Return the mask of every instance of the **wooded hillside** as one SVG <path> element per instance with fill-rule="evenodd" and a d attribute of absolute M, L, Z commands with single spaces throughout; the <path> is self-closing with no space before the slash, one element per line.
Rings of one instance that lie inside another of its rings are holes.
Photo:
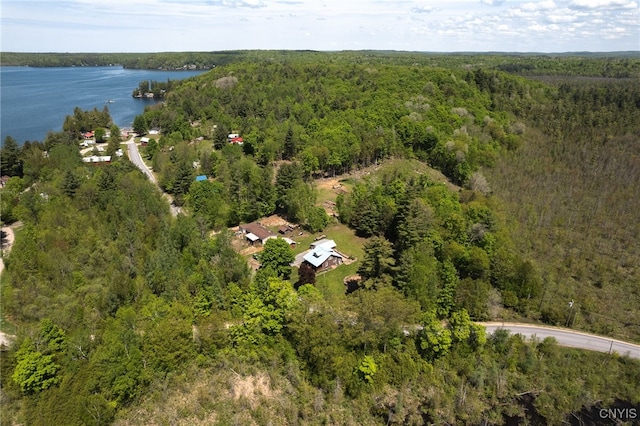
<path fill-rule="evenodd" d="M 16 343 L 2 354 L 0 374 L 4 424 L 425 424 L 596 423 L 599 408 L 640 406 L 640 363 L 624 357 L 564 349 L 551 340 L 528 342 L 500 331 L 489 337 L 475 321 L 492 319 L 538 321 L 640 341 L 639 211 L 633 201 L 640 178 L 640 82 L 637 78 L 577 79 L 565 77 L 584 69 L 639 69 L 634 58 L 555 59 L 554 80 L 533 80 L 442 55 L 438 68 L 414 62 L 417 54 L 293 53 L 289 55 L 261 52 L 252 61 L 235 61 L 180 84 L 167 93 L 163 104 L 148 108 L 133 124 L 139 133 L 161 128 L 140 147 L 161 185 L 186 212 L 173 217 L 159 191 L 125 157 L 100 166 L 82 163 L 75 134 L 67 130 L 21 148 L 9 139 L 2 147 L 2 167 L 13 176 L 2 190 L 3 222 L 22 222 L 2 276 L 2 318 L 17 327 Z M 298 242 L 294 249 L 281 238 L 251 244 L 236 226 L 275 215 L 300 228 L 282 231 Z M 338 267 L 323 271 L 290 263 L 316 240 L 337 242 Z"/>

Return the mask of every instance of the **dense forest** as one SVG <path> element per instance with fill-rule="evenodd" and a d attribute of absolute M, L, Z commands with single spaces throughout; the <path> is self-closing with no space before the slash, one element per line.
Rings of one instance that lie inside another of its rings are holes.
<path fill-rule="evenodd" d="M 20 147 L 9 137 L 2 146 L 2 174 L 12 176 L 2 190 L 2 221 L 20 225 L 2 276 L 2 320 L 17 329 L 15 344 L 0 353 L 2 424 L 513 424 L 618 424 L 597 416 L 601 408 L 640 408 L 640 362 L 624 357 L 561 348 L 553 339 L 528 341 L 501 331 L 488 337 L 476 320 L 518 320 L 564 326 L 640 342 L 640 248 L 638 244 L 640 215 L 633 196 L 640 181 L 640 61 L 634 57 L 556 57 L 504 55 L 429 55 L 395 52 L 242 52 L 207 73 L 168 88 L 162 104 L 148 107 L 133 123 L 140 135 L 159 127 L 141 149 L 161 188 L 185 212 L 173 217 L 160 191 L 124 157 L 101 166 L 83 164 L 78 148 L 80 131 L 112 126 L 107 112 L 74 110 L 61 131 Z M 277 214 L 300 228 L 294 250 L 282 239 L 269 239 L 253 257 L 233 227 Z M 290 264 L 314 239 L 334 238 L 348 263 L 322 273 Z M 118 148 L 119 132 L 111 128 L 108 150 Z"/>
<path fill-rule="evenodd" d="M 452 53 L 385 51 L 348 51 L 327 53 L 316 51 L 287 51 L 240 50 L 236 51 L 142 53 L 34 53 L 2 52 L 0 56 L 0 65 L 7 66 L 54 67 L 107 66 L 120 65 L 125 68 L 136 69 L 163 69 L 167 70 L 188 69 L 210 69 L 216 66 L 222 66 L 237 62 L 272 61 L 320 62 L 363 63 L 391 63 L 406 65 L 419 65 L 435 67 L 474 67 L 481 66 L 486 69 L 499 70 L 521 75 L 538 76 L 563 75 L 620 78 L 635 78 L 640 76 L 639 53 L 635 51 L 625 52 L 582 52 L 549 54 L 537 53 Z"/>

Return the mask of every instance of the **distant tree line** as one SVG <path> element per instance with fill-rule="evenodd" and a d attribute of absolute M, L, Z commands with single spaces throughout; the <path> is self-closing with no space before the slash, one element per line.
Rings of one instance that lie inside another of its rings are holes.
<path fill-rule="evenodd" d="M 504 424 L 511 422 L 553 425 L 585 419 L 602 406 L 640 404 L 640 371 L 637 361 L 625 357 L 562 349 L 551 339 L 530 342 L 502 331 L 490 336 L 472 320 L 513 317 L 566 325 L 566 296 L 571 295 L 594 327 L 609 323 L 596 319 L 608 314 L 632 323 L 637 316 L 636 227 L 638 211 L 628 190 L 637 184 L 637 82 L 550 86 L 490 69 L 434 68 L 411 64 L 416 56 L 387 52 L 382 56 L 348 53 L 359 63 L 344 63 L 346 56 L 287 53 L 288 61 L 240 62 L 181 83 L 167 94 L 164 106 L 151 107 L 136 119 L 139 128 L 162 127 L 163 134 L 143 148 L 162 187 L 190 212 L 172 217 L 166 202 L 142 173 L 126 160 L 96 167 L 80 161 L 77 132 L 110 123 L 105 112 L 76 110 L 67 120 L 67 129 L 21 147 L 8 137 L 0 153 L 1 166 L 12 176 L 0 194 L 2 221 L 23 223 L 11 252 L 3 257 L 2 314 L 19 327 L 15 345 L 0 352 L 0 378 L 4 418 L 15 424 L 263 424 Z M 270 240 L 259 257 L 263 263 L 255 273 L 235 248 L 228 226 L 278 212 L 316 232 L 329 220 L 317 201 L 314 177 L 331 176 L 375 165 L 336 200 L 339 219 L 364 240 L 353 289 L 329 273 L 293 287 L 292 251 L 283 240 Z M 228 133 L 241 133 L 244 145 L 229 144 Z M 440 170 L 449 182 L 436 183 L 430 165 Z M 602 282 L 582 280 L 593 272 Z M 207 174 L 208 180 L 195 182 L 195 174 Z M 249 395 L 243 382 L 260 391 Z"/>
<path fill-rule="evenodd" d="M 530 76 L 583 76 L 621 78 L 632 78 L 640 76 L 639 52 L 626 52 L 543 54 L 537 53 L 523 54 L 477 53 L 473 54 L 372 51 L 345 51 L 332 53 L 330 58 L 324 52 L 302 51 L 241 50 L 237 51 L 196 52 L 120 53 L 34 53 L 2 52 L 2 65 L 42 67 L 101 66 L 121 65 L 125 68 L 174 70 L 185 69 L 211 69 L 217 66 L 224 66 L 236 62 L 250 62 L 257 61 L 310 63 L 327 62 L 347 64 L 357 63 L 374 65 L 379 64 L 417 65 L 461 70 L 483 68 Z"/>

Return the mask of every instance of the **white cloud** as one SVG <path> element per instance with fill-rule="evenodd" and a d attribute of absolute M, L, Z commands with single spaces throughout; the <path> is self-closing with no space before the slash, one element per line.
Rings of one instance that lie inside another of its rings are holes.
<path fill-rule="evenodd" d="M 574 0 L 570 2 L 569 7 L 579 9 L 629 9 L 638 8 L 638 4 L 634 1 L 624 0 Z"/>
<path fill-rule="evenodd" d="M 220 6 L 232 8 L 251 8 L 253 9 L 266 7 L 266 2 L 259 0 L 212 0 L 210 3 L 215 6 Z"/>
<path fill-rule="evenodd" d="M 48 51 L 135 51 L 260 49 L 348 49 L 353 48 L 442 51 L 479 50 L 527 51 L 610 50 L 638 50 L 638 40 L 640 16 L 636 1 L 624 0 L 358 0 L 65 0 L 56 1 L 31 0 L 2 0 L 1 26 L 3 50 Z"/>
<path fill-rule="evenodd" d="M 559 9 L 556 11 L 554 11 L 548 14 L 546 17 L 547 20 L 554 23 L 568 23 L 575 22 L 580 19 L 580 17 L 566 9 Z"/>
<path fill-rule="evenodd" d="M 435 9 L 433 7 L 427 6 L 420 6 L 418 7 L 413 7 L 411 10 L 412 13 L 430 13 L 434 12 Z"/>
<path fill-rule="evenodd" d="M 555 9 L 558 7 L 553 0 L 544 0 L 546 1 L 535 2 L 531 2 L 525 3 L 521 5 L 521 9 L 527 11 L 533 11 L 550 10 Z"/>
<path fill-rule="evenodd" d="M 490 6 L 496 6 L 494 7 L 501 6 L 503 3 L 504 5 L 505 0 L 481 0 L 481 3 Z"/>

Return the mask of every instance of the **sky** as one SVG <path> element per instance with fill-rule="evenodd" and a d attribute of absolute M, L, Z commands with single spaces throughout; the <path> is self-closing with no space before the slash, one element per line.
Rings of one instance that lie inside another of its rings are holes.
<path fill-rule="evenodd" d="M 445 52 L 473 51 L 536 52 L 615 51 L 640 50 L 640 12 L 638 0 L 307 0 L 0 0 L 1 50 L 15 52 L 134 52 L 211 51 L 245 49 L 305 49 L 326 51 L 362 49 Z"/>

